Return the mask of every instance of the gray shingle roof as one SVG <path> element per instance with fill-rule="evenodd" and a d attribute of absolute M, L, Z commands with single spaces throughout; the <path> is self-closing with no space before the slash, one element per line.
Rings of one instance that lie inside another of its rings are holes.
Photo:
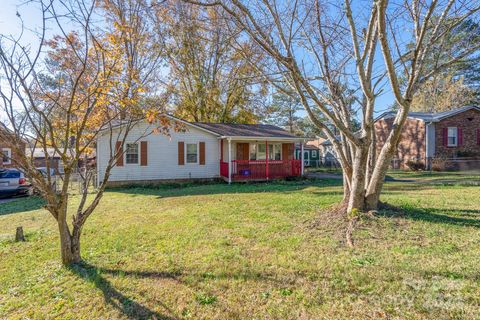
<path fill-rule="evenodd" d="M 436 122 L 454 115 L 467 111 L 471 109 L 475 109 L 480 111 L 480 107 L 476 106 L 467 106 L 455 109 L 437 113 L 423 112 L 409 112 L 408 117 L 419 119 L 428 122 Z M 391 112 L 386 112 L 379 116 L 376 120 L 384 118 L 388 118 L 395 117 L 396 112 L 390 111 Z"/>
<path fill-rule="evenodd" d="M 263 124 L 239 124 L 217 123 L 213 123 L 193 122 L 192 124 L 196 126 L 200 127 L 218 134 L 222 136 L 229 136 L 234 137 L 238 136 L 251 137 L 270 137 L 293 138 L 298 138 L 298 137 L 277 126 L 273 125 Z"/>

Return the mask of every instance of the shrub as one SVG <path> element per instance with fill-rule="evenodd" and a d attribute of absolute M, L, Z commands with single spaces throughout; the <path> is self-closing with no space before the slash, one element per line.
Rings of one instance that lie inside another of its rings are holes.
<path fill-rule="evenodd" d="M 461 157 L 459 158 L 466 157 L 478 157 L 479 155 L 479 153 L 474 151 L 468 150 L 462 150 L 457 152 L 457 157 Z"/>
<path fill-rule="evenodd" d="M 424 169 L 424 163 L 420 161 L 416 160 L 408 160 L 406 164 L 409 169 L 413 171 L 418 171 Z"/>
<path fill-rule="evenodd" d="M 444 158 L 433 158 L 432 160 L 431 169 L 434 171 L 445 171 L 447 166 L 447 160 Z"/>

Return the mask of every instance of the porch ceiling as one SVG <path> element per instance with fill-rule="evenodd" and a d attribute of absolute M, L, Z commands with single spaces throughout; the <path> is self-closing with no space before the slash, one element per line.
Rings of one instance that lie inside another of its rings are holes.
<path fill-rule="evenodd" d="M 306 138 L 300 137 L 261 137 L 255 136 L 251 137 L 243 136 L 222 136 L 218 138 L 220 139 L 224 139 L 234 141 L 261 141 L 282 142 L 302 142 L 307 140 Z"/>

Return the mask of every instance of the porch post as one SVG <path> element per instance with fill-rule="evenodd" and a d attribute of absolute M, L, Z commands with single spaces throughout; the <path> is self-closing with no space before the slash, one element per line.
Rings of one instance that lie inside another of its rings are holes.
<path fill-rule="evenodd" d="M 224 144 L 224 139 L 221 139 L 221 149 L 220 162 L 223 162 L 223 158 Z"/>
<path fill-rule="evenodd" d="M 268 181 L 269 177 L 269 156 L 268 141 L 264 142 L 266 143 L 266 178 Z"/>
<path fill-rule="evenodd" d="M 302 141 L 301 144 L 301 152 L 300 150 L 301 156 L 300 155 L 301 162 L 301 176 L 305 175 L 304 174 L 304 145 Z"/>
<path fill-rule="evenodd" d="M 231 140 L 229 137 L 228 142 L 228 183 L 231 184 L 232 164 L 232 160 L 231 145 Z"/>

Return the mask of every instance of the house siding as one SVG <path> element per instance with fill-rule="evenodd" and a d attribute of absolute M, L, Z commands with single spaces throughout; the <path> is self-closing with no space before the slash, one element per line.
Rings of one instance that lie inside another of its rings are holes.
<path fill-rule="evenodd" d="M 3 154 L 0 154 L 0 168 L 14 168 L 18 165 L 15 164 L 15 160 L 19 158 L 19 154 L 15 152 L 14 148 L 12 148 L 12 145 L 6 142 L 10 139 L 11 139 L 11 135 L 0 129 L 0 135 L 2 135 L 0 138 L 0 151 L 5 148 L 10 149 L 12 154 L 11 155 L 11 163 L 3 163 Z M 20 147 L 20 150 L 25 150 L 26 144 L 22 143 Z"/>
<path fill-rule="evenodd" d="M 463 153 L 467 153 L 471 156 L 480 156 L 480 147 L 477 142 L 477 129 L 480 129 L 480 111 L 476 110 L 469 110 L 459 114 L 446 118 L 435 124 L 435 139 L 436 149 L 435 156 L 438 157 L 452 158 L 457 157 L 459 152 Z M 449 147 L 444 145 L 443 136 L 443 128 L 456 127 L 462 129 L 463 139 L 462 145 L 454 147 Z"/>
<path fill-rule="evenodd" d="M 399 168 L 406 168 L 406 165 L 409 160 L 413 161 L 418 160 L 425 164 L 426 154 L 426 128 L 423 120 L 408 118 L 404 126 L 401 131 L 401 135 L 394 159 L 398 161 Z M 379 152 L 383 146 L 392 128 L 394 118 L 389 118 L 387 119 L 380 119 L 375 124 L 375 128 L 377 143 L 377 151 Z"/>
<path fill-rule="evenodd" d="M 127 164 L 124 160 L 124 165 L 120 167 L 116 166 L 112 168 L 111 172 L 110 181 L 115 182 L 149 182 L 157 180 L 211 179 L 219 177 L 219 160 L 220 156 L 219 147 L 219 142 L 216 136 L 202 130 L 188 126 L 186 132 L 171 132 L 170 136 L 154 133 L 142 138 L 146 132 L 151 132 L 155 128 L 147 123 L 143 123 L 135 126 L 131 131 L 126 139 L 126 143 L 138 140 L 139 146 L 141 141 L 147 141 L 148 149 L 148 162 L 146 166 L 141 166 L 140 163 L 136 164 Z M 200 165 L 200 147 L 197 148 L 197 163 L 186 163 L 183 166 L 178 164 L 178 142 L 191 143 L 196 143 L 205 142 L 205 165 Z M 102 135 L 97 141 L 97 168 L 100 180 L 104 176 L 106 167 L 111 154 L 110 145 L 110 139 L 109 135 Z M 111 143 L 114 147 L 115 142 Z"/>

